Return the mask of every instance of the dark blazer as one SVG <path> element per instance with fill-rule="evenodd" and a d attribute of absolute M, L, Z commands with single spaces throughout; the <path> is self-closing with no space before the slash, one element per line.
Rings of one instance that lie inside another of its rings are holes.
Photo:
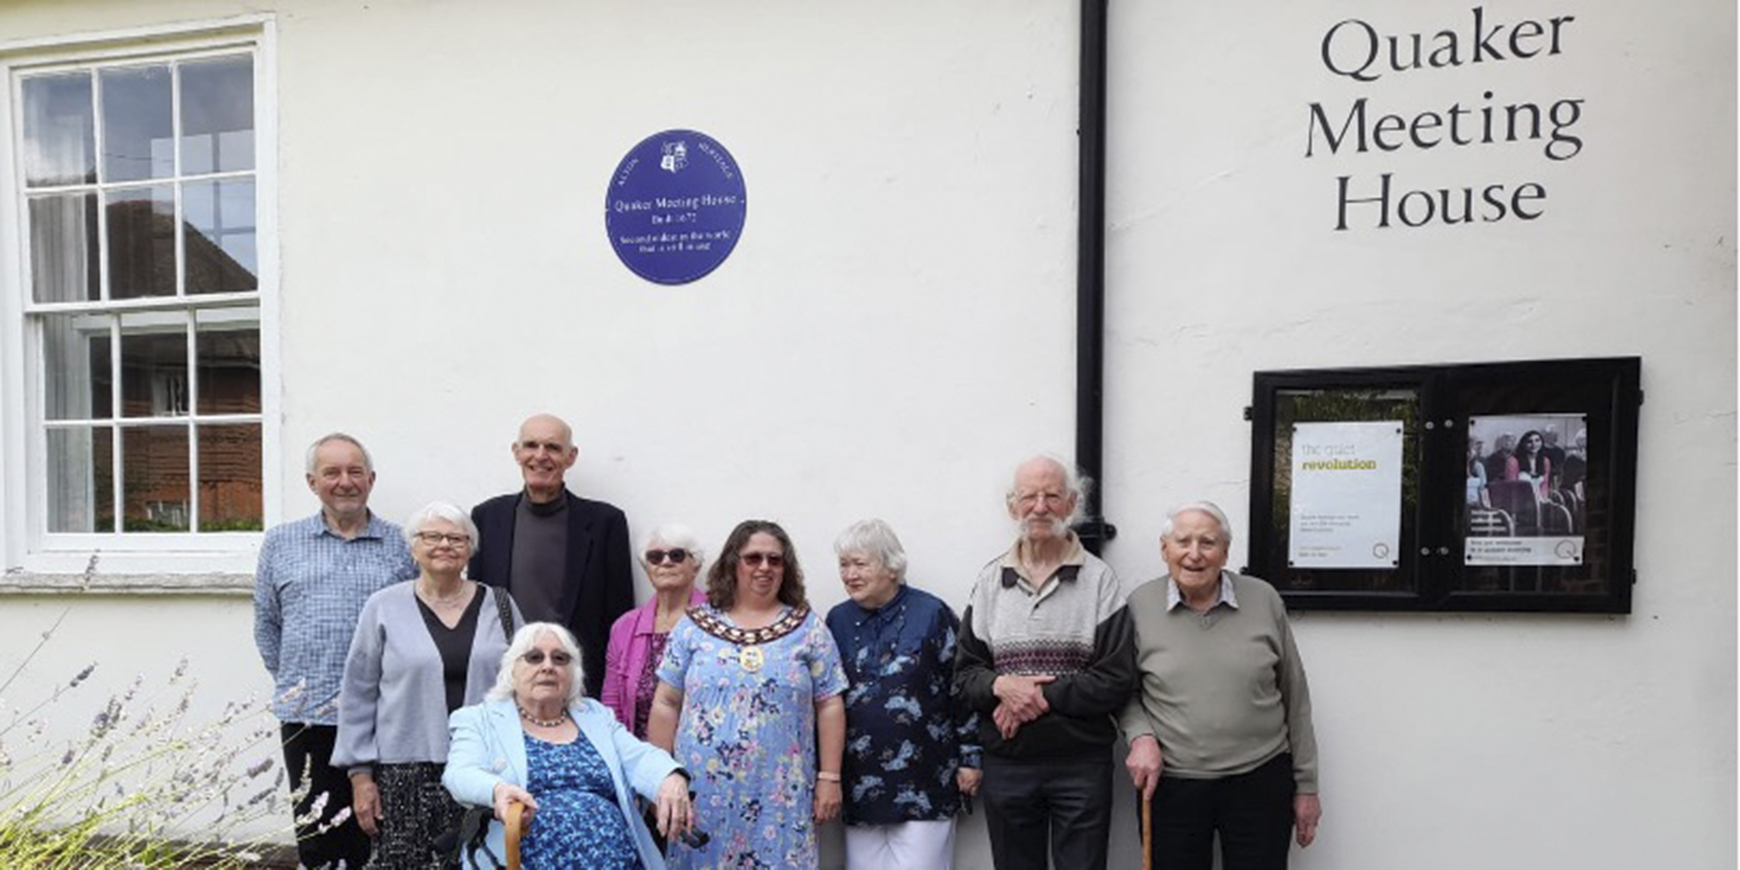
<path fill-rule="evenodd" d="M 559 603 L 566 627 L 575 634 L 583 652 L 586 696 L 597 699 L 605 673 L 605 653 L 611 624 L 635 605 L 626 519 L 622 511 L 607 503 L 585 499 L 566 491 L 568 521 L 566 576 Z M 492 586 L 509 587 L 516 509 L 524 491 L 495 497 L 476 505 L 470 513 L 485 545 L 470 559 L 468 578 Z"/>

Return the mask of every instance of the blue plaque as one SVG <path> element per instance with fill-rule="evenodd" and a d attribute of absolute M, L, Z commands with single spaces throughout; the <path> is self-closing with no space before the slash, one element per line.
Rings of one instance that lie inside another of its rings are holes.
<path fill-rule="evenodd" d="M 629 151 L 613 174 L 606 200 L 606 225 L 611 244 L 622 263 L 639 276 L 660 284 L 683 284 L 703 278 L 726 260 L 740 238 L 746 216 L 746 192 L 743 177 L 734 159 L 718 141 L 693 130 L 667 130 L 645 139 Z"/>

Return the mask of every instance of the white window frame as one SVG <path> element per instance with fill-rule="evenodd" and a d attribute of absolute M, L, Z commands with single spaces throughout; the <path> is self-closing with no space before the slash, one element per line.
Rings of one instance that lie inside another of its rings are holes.
<path fill-rule="evenodd" d="M 41 349 L 32 338 L 26 256 L 27 207 L 16 150 L 21 119 L 19 72 L 136 60 L 166 59 L 246 48 L 254 59 L 256 243 L 261 380 L 261 474 L 263 521 L 267 527 L 279 522 L 282 487 L 280 356 L 276 61 L 275 29 L 271 14 L 26 40 L 0 41 L 0 402 L 0 591 L 87 587 L 198 591 L 249 586 L 263 532 L 110 533 L 80 534 L 48 533 L 44 371 Z M 152 309 L 154 299 L 139 299 L 108 310 Z M 95 556 L 97 576 L 69 584 L 67 576 L 85 573 Z"/>

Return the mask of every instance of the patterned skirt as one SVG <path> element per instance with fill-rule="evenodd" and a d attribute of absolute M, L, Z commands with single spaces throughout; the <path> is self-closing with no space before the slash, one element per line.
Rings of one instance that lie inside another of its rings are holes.
<path fill-rule="evenodd" d="M 382 808 L 382 820 L 369 867 L 385 870 L 423 870 L 440 867 L 440 858 L 433 844 L 442 833 L 458 828 L 464 811 L 451 797 L 441 783 L 444 764 L 428 763 L 378 764 L 375 776 Z"/>

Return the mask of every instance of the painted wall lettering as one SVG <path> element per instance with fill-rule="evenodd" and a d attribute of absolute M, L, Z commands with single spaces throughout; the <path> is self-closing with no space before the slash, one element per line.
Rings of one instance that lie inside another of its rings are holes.
<path fill-rule="evenodd" d="M 1570 96 L 1549 100 L 1510 98 L 1488 88 L 1444 105 L 1394 106 L 1362 93 L 1345 102 L 1307 104 L 1305 158 L 1337 154 L 1366 155 L 1407 151 L 1455 153 L 1465 149 L 1529 148 L 1551 163 L 1567 161 L 1580 154 L 1585 144 L 1576 127 L 1584 114 L 1585 98 Z M 1474 6 L 1464 29 L 1447 28 L 1431 33 L 1388 34 L 1365 20 L 1349 17 L 1326 29 L 1318 49 L 1323 67 L 1330 75 L 1368 85 L 1393 76 L 1418 75 L 1449 69 L 1546 60 L 1564 54 L 1573 15 L 1505 22 L 1490 17 L 1483 6 Z M 1535 220 L 1545 214 L 1546 186 L 1538 180 L 1480 179 L 1464 185 L 1421 189 L 1385 171 L 1368 176 L 1340 175 L 1335 178 L 1334 229 L 1408 227 Z"/>

